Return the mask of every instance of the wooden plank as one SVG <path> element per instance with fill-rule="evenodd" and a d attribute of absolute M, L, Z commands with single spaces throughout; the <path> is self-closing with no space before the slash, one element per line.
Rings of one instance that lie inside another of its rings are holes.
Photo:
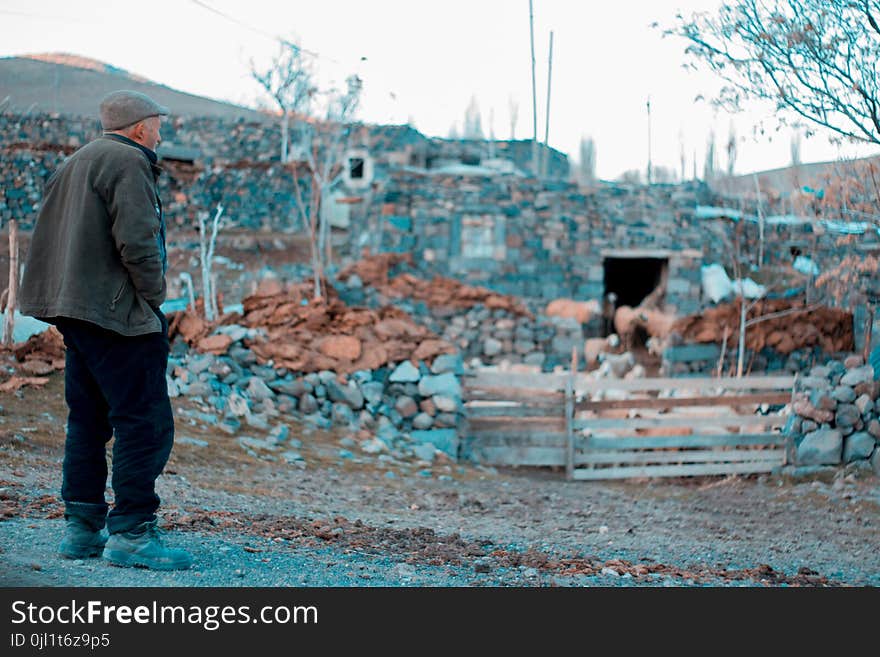
<path fill-rule="evenodd" d="M 785 449 L 749 450 L 735 450 L 696 450 L 674 451 L 626 451 L 620 450 L 582 453 L 575 456 L 575 463 L 579 465 L 586 464 L 631 464 L 666 463 L 731 462 L 758 461 L 772 461 L 779 464 L 783 463 L 785 456 Z"/>
<path fill-rule="evenodd" d="M 490 432 L 507 433 L 557 432 L 564 433 L 565 429 L 564 418 L 560 416 L 551 418 L 540 417 L 524 418 L 517 418 L 514 424 L 507 418 L 486 417 L 482 418 L 472 418 L 467 420 L 467 426 L 471 432 L 482 433 Z"/>
<path fill-rule="evenodd" d="M 585 450 L 606 450 L 623 449 L 693 447 L 712 447 L 752 445 L 785 445 L 786 438 L 783 434 L 765 433 L 755 434 L 690 435 L 672 436 L 613 437 L 594 437 L 584 438 L 576 442 L 576 448 L 581 448 Z"/>
<path fill-rule="evenodd" d="M 499 388 L 531 388 L 548 391 L 559 391 L 564 389 L 567 373 L 528 373 L 485 371 L 466 371 L 461 380 L 463 385 L 472 389 Z"/>
<path fill-rule="evenodd" d="M 794 383 L 794 376 L 743 377 L 739 379 L 730 377 L 720 378 L 693 378 L 689 377 L 679 378 L 650 378 L 626 380 L 618 379 L 596 379 L 588 375 L 577 375 L 575 379 L 575 388 L 577 393 L 586 392 L 603 392 L 609 390 L 633 391 L 672 390 L 710 390 L 714 392 L 719 389 L 728 390 L 790 390 Z"/>
<path fill-rule="evenodd" d="M 759 473 L 770 472 L 780 464 L 769 462 L 747 462 L 742 463 L 669 465 L 657 466 L 641 466 L 602 468 L 578 468 L 573 471 L 573 480 L 599 480 L 644 477 L 696 476 L 709 475 Z"/>
<path fill-rule="evenodd" d="M 466 435 L 469 440 L 476 441 L 510 441 L 514 440 L 523 441 L 530 440 L 536 443 L 549 440 L 558 441 L 560 445 L 565 444 L 565 429 L 561 426 L 558 431 L 549 431 L 545 430 L 531 431 L 518 428 L 496 429 L 489 430 L 485 429 L 475 429 L 469 426 Z"/>
<path fill-rule="evenodd" d="M 470 389 L 466 387 L 463 390 L 463 397 L 467 402 L 482 401 L 508 401 L 550 406 L 563 404 L 563 393 L 556 391 L 529 390 L 523 389 L 503 389 L 499 388 L 489 389 Z"/>
<path fill-rule="evenodd" d="M 565 446 L 553 447 L 518 447 L 482 446 L 473 448 L 471 453 L 473 458 L 482 464 L 501 465 L 546 466 L 560 466 L 565 465 Z"/>
<path fill-rule="evenodd" d="M 650 409 L 702 406 L 725 406 L 758 405 L 765 403 L 773 405 L 783 405 L 789 403 L 791 396 L 790 392 L 772 393 L 768 392 L 740 395 L 728 395 L 701 397 L 674 397 L 593 401 L 584 401 L 576 403 L 575 407 L 576 411 L 588 410 L 593 411 L 641 408 Z"/>
<path fill-rule="evenodd" d="M 647 418 L 603 418 L 575 419 L 573 425 L 576 430 L 584 429 L 597 430 L 631 430 L 639 428 L 676 427 L 738 427 L 758 425 L 762 426 L 779 427 L 786 425 L 787 417 L 775 415 L 737 415 L 729 414 L 712 417 L 700 416 L 651 417 Z"/>
<path fill-rule="evenodd" d="M 560 408 L 554 413 L 550 412 L 557 409 L 550 409 L 542 407 L 533 407 L 517 405 L 500 405 L 496 406 L 465 406 L 465 414 L 470 418 L 486 418 L 490 417 L 495 418 L 503 417 L 510 418 L 514 421 L 519 418 L 530 417 L 554 417 L 559 418 L 562 414 L 562 408 Z"/>

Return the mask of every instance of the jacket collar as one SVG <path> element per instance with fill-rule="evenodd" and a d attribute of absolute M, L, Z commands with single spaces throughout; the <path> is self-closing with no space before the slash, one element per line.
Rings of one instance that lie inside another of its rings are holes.
<path fill-rule="evenodd" d="M 113 133 L 104 133 L 103 138 L 109 139 L 121 143 L 138 148 L 147 158 L 151 166 L 151 169 L 155 178 L 158 178 L 163 169 L 158 164 L 158 157 L 155 151 L 148 148 L 129 138 L 119 134 Z"/>

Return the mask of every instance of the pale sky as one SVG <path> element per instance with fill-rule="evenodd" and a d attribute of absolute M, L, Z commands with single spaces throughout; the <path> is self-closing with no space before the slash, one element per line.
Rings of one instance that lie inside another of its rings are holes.
<path fill-rule="evenodd" d="M 407 123 L 432 136 L 447 136 L 453 123 L 460 126 L 471 97 L 476 97 L 488 137 L 491 115 L 497 138 L 510 138 L 510 97 L 519 105 L 516 138 L 530 138 L 533 132 L 528 0 L 359 0 L 314 1 L 224 0 L 0 0 L 0 56 L 59 51 L 94 58 L 182 91 L 253 106 L 260 92 L 249 76 L 249 59 L 265 65 L 278 48 L 271 35 L 292 39 L 317 56 L 313 62 L 326 81 L 341 81 L 350 73 L 359 73 L 365 85 L 358 119 L 374 123 Z M 671 27 L 677 11 L 713 10 L 720 0 L 625 0 L 603 3 L 581 0 L 534 0 L 535 46 L 539 140 L 544 141 L 550 29 L 554 34 L 549 143 L 577 161 L 581 136 L 592 136 L 596 142 L 598 176 L 611 179 L 630 169 L 646 169 L 648 150 L 647 97 L 652 98 L 651 145 L 654 165 L 680 169 L 680 142 L 685 144 L 689 177 L 695 152 L 701 173 L 708 134 L 715 129 L 719 167 L 726 168 L 725 148 L 732 120 L 739 138 L 737 173 L 787 166 L 790 161 L 790 131 L 775 133 L 772 109 L 762 105 L 734 118 L 695 98 L 710 95 L 721 84 L 707 74 L 682 69 L 684 43 L 650 27 L 653 21 Z M 877 152 L 875 147 L 832 146 L 823 132 L 801 143 L 804 163 Z M 769 132 L 756 138 L 752 129 L 763 121 Z M 235 23 L 199 5 L 207 5 L 234 19 Z"/>

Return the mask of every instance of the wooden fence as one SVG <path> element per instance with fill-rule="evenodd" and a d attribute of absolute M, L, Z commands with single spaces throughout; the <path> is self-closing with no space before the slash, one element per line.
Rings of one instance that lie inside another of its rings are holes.
<path fill-rule="evenodd" d="M 465 375 L 465 405 L 468 422 L 463 451 L 481 463 L 499 465 L 564 466 L 569 479 L 582 480 L 768 472 L 787 462 L 791 447 L 789 439 L 780 431 L 788 418 L 768 410 L 790 402 L 795 379 L 791 376 L 728 378 L 652 378 L 628 380 L 596 379 L 584 374 L 527 374 L 503 372 L 482 372 Z"/>

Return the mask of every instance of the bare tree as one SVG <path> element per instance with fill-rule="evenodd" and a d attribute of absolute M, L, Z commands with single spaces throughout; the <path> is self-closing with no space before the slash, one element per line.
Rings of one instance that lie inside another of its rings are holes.
<path fill-rule="evenodd" d="M 508 104 L 510 123 L 510 139 L 511 141 L 515 140 L 516 125 L 517 125 L 519 109 L 519 104 L 511 94 L 508 100 Z"/>
<path fill-rule="evenodd" d="M 724 3 L 716 14 L 698 13 L 687 18 L 677 15 L 677 25 L 664 33 L 684 37 L 689 43 L 686 50 L 693 66 L 702 65 L 721 76 L 727 83 L 714 102 L 729 109 L 739 109 L 746 100 L 767 101 L 774 104 L 781 121 L 794 116 L 830 130 L 838 136 L 864 142 L 880 143 L 880 96 L 876 74 L 877 61 L 880 57 L 880 0 L 737 0 Z"/>
<path fill-rule="evenodd" d="M 579 170 L 581 182 L 585 184 L 590 184 L 596 181 L 596 150 L 595 143 L 592 137 L 582 137 L 580 143 L 580 155 Z"/>
<path fill-rule="evenodd" d="M 472 97 L 470 102 L 465 112 L 463 134 L 463 139 L 475 139 L 480 140 L 484 139 L 481 115 L 476 97 Z"/>
<path fill-rule="evenodd" d="M 198 216 L 199 222 L 200 252 L 200 260 L 205 320 L 212 323 L 216 318 L 218 311 L 216 281 L 212 272 L 217 235 L 222 226 L 222 220 L 224 209 L 222 204 L 218 202 L 211 225 L 210 237 L 207 233 L 206 224 L 208 212 L 200 212 Z"/>
<path fill-rule="evenodd" d="M 686 179 L 686 164 L 685 141 L 683 130 L 680 129 L 678 136 L 680 149 L 680 178 L 683 183 Z"/>
<path fill-rule="evenodd" d="M 325 93 L 326 111 L 324 120 L 307 122 L 305 126 L 305 164 L 309 181 L 308 199 L 304 198 L 299 165 L 293 169 L 293 177 L 296 206 L 309 235 L 314 281 L 314 298 L 322 298 L 325 269 L 332 261 L 332 249 L 329 212 L 324 206 L 334 185 L 342 175 L 347 164 L 343 161 L 349 138 L 356 126 L 350 124 L 359 104 L 362 82 L 355 74 L 346 79 L 345 91 L 331 90 Z"/>
<path fill-rule="evenodd" d="M 726 147 L 727 153 L 727 176 L 731 178 L 734 174 L 736 161 L 738 152 L 737 149 L 737 136 L 734 124 L 731 121 L 730 125 L 728 139 Z"/>
<path fill-rule="evenodd" d="M 704 169 L 703 178 L 706 183 L 710 182 L 715 178 L 716 166 L 716 156 L 715 135 L 714 131 L 711 131 L 707 140 L 707 148 L 704 163 Z"/>
<path fill-rule="evenodd" d="M 310 68 L 303 58 L 300 48 L 292 42 L 285 41 L 280 44 L 279 53 L 274 57 L 267 68 L 259 69 L 251 59 L 250 68 L 250 75 L 274 101 L 281 113 L 281 161 L 286 164 L 289 160 L 289 126 L 291 113 L 307 114 L 310 101 L 315 91 Z"/>
<path fill-rule="evenodd" d="M 801 153 L 802 133 L 798 128 L 792 131 L 790 146 L 791 160 L 791 166 L 796 167 L 802 163 L 801 158 Z"/>

